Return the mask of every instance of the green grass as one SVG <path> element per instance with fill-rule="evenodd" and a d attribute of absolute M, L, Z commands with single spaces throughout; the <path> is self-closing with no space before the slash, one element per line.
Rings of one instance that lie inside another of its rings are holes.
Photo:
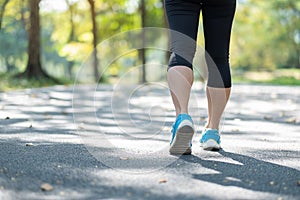
<path fill-rule="evenodd" d="M 272 72 L 251 72 L 237 73 L 233 72 L 232 78 L 234 83 L 264 84 L 279 85 L 287 85 L 300 86 L 300 69 L 279 69 Z M 48 79 L 44 79 L 40 80 L 32 79 L 28 80 L 24 78 L 14 78 L 14 74 L 10 74 L 4 73 L 6 74 L 0 74 L 0 92 L 2 92 L 19 89 L 32 88 L 47 87 L 57 85 L 57 82 Z M 60 85 L 68 85 L 73 84 L 73 80 L 65 80 L 59 79 Z M 106 77 L 106 82 L 108 82 L 109 77 Z"/>
<path fill-rule="evenodd" d="M 29 88 L 36 88 L 52 86 L 57 85 L 57 82 L 53 81 L 55 80 L 43 79 L 32 79 L 18 78 L 14 77 L 14 74 L 9 74 L 5 73 L 7 74 L 0 74 L 0 92 L 4 92 L 13 90 Z M 63 80 L 59 79 L 60 84 L 63 85 L 68 85 L 73 83 L 72 81 L 68 80 Z"/>
<path fill-rule="evenodd" d="M 271 72 L 247 72 L 236 74 L 233 73 L 233 82 L 236 83 L 250 83 L 248 84 L 254 83 L 259 84 L 280 85 L 285 85 L 300 86 L 300 69 L 278 69 Z"/>
<path fill-rule="evenodd" d="M 296 79 L 295 77 L 278 77 L 280 78 L 275 78 L 269 81 L 266 81 L 266 83 L 278 85 L 296 85 L 300 86 L 300 79 Z"/>

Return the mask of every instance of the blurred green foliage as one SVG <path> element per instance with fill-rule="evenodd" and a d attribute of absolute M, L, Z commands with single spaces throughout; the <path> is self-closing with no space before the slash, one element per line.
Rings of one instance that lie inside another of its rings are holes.
<path fill-rule="evenodd" d="M 294 68 L 299 70 L 300 66 L 300 0 L 273 0 L 269 1 L 255 0 L 238 0 L 237 10 L 233 28 L 231 48 L 231 64 L 233 69 L 238 72 L 251 71 L 271 71 L 284 68 Z M 72 80 L 83 61 L 89 56 L 93 49 L 92 44 L 92 25 L 88 0 L 60 0 L 65 7 L 64 9 L 47 9 L 46 0 L 42 0 L 41 6 L 42 50 L 42 60 L 43 68 L 52 76 L 59 78 Z M 29 15 L 27 0 L 10 0 L 4 10 L 0 32 L 0 73 L 10 73 L 23 71 L 27 61 L 27 34 Z M 95 5 L 97 11 L 98 35 L 100 42 L 116 34 L 141 27 L 140 5 L 138 0 L 97 0 Z M 146 26 L 153 27 L 166 27 L 166 21 L 164 17 L 163 0 L 146 0 Z M 115 77 L 127 70 L 130 65 L 139 65 L 138 52 L 131 52 L 126 58 L 112 63 L 107 72 L 106 77 Z M 156 74 L 164 74 L 165 68 Z M 203 44 L 203 35 L 198 42 Z M 4 1 L 0 0 L 0 8 Z M 127 48 L 125 43 L 122 48 Z M 154 56 L 147 53 L 148 57 Z M 294 78 L 285 78 L 291 80 Z"/>
<path fill-rule="evenodd" d="M 300 0 L 279 0 L 271 1 L 249 0 L 244 0 L 239 2 L 233 30 L 232 49 L 232 67 L 245 70 L 254 70 L 258 71 L 263 70 L 273 70 L 277 68 L 300 68 Z"/>

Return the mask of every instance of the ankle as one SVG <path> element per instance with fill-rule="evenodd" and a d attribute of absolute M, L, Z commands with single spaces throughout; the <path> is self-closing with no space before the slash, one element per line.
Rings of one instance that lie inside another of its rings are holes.
<path fill-rule="evenodd" d="M 185 114 L 189 115 L 189 113 L 187 112 L 181 112 L 178 114 Z"/>
<path fill-rule="evenodd" d="M 176 112 L 176 117 L 177 117 L 181 114 L 188 114 L 188 115 L 190 114 L 186 111 L 179 111 L 181 112 Z"/>
<path fill-rule="evenodd" d="M 207 124 L 203 127 L 206 129 L 212 129 L 219 130 L 219 126 L 217 125 Z"/>
<path fill-rule="evenodd" d="M 205 128 L 205 130 L 215 130 L 219 131 L 219 128 Z"/>

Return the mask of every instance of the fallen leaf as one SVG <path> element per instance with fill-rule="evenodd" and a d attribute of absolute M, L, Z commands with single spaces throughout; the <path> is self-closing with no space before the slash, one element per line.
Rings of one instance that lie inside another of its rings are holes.
<path fill-rule="evenodd" d="M 300 180 L 297 181 L 297 186 L 300 186 Z"/>
<path fill-rule="evenodd" d="M 29 128 L 32 128 L 33 126 L 34 125 L 30 124 Z"/>
<path fill-rule="evenodd" d="M 9 117 L 4 118 L 7 120 L 11 118 Z"/>
<path fill-rule="evenodd" d="M 268 120 L 269 121 L 273 119 L 273 117 L 271 116 L 264 116 L 264 120 Z"/>
<path fill-rule="evenodd" d="M 160 185 L 162 183 L 167 183 L 167 180 L 165 179 L 160 179 L 159 181 Z"/>
<path fill-rule="evenodd" d="M 67 115 L 70 114 L 66 111 L 65 111 L 60 112 L 64 115 Z"/>
<path fill-rule="evenodd" d="M 27 143 L 24 145 L 29 146 L 34 146 L 33 143 Z"/>
<path fill-rule="evenodd" d="M 270 181 L 269 185 L 270 184 L 272 186 L 276 185 L 275 184 L 275 182 L 274 181 Z"/>
<path fill-rule="evenodd" d="M 126 157 L 120 157 L 120 160 L 128 160 L 130 158 Z"/>
<path fill-rule="evenodd" d="M 296 117 L 293 117 L 286 119 L 285 122 L 290 123 L 296 124 L 297 122 L 297 118 Z"/>
<path fill-rule="evenodd" d="M 53 186 L 47 183 L 43 183 L 43 185 L 42 183 L 40 187 L 42 191 L 49 191 L 53 190 Z"/>

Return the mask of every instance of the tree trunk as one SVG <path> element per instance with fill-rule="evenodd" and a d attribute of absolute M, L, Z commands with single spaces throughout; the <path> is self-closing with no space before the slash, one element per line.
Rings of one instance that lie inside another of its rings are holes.
<path fill-rule="evenodd" d="M 145 83 L 147 82 L 146 77 L 146 60 L 145 43 L 146 39 L 145 38 L 145 32 L 144 28 L 146 27 L 146 11 L 145 0 L 141 0 L 140 10 L 141 14 L 141 18 L 142 34 L 141 32 L 142 48 L 140 50 L 140 55 L 142 63 L 142 70 L 141 83 Z"/>
<path fill-rule="evenodd" d="M 169 51 L 170 47 L 170 39 L 171 38 L 167 37 L 167 47 L 168 51 L 166 51 L 165 56 L 165 62 L 168 64 L 171 54 L 170 49 Z M 168 24 L 166 13 L 165 8 L 164 0 L 161 0 L 161 2 L 163 6 L 164 20 L 163 19 L 164 25 L 163 23 L 164 27 L 165 28 L 169 29 Z M 160 80 L 164 80 L 165 76 L 163 72 L 161 75 L 161 76 Z"/>
<path fill-rule="evenodd" d="M 29 40 L 28 51 L 28 60 L 27 67 L 24 73 L 22 74 L 24 75 L 28 78 L 33 78 L 37 79 L 44 78 L 49 78 L 49 76 L 42 70 L 40 58 L 40 25 L 39 10 L 39 6 L 40 0 L 31 0 L 29 1 L 30 11 L 30 27 L 28 31 Z"/>
<path fill-rule="evenodd" d="M 2 4 L 0 10 L 1 8 L 0 13 L 0 31 L 2 27 L 2 20 L 4 15 L 5 9 L 6 6 L 9 1 L 10 0 L 4 0 L 4 2 Z"/>
<path fill-rule="evenodd" d="M 91 12 L 92 21 L 93 31 L 92 29 L 93 35 L 93 49 L 94 47 L 93 56 L 93 63 L 94 77 L 96 82 L 100 81 L 99 79 L 100 77 L 98 68 L 97 47 L 97 40 L 98 42 L 97 31 L 96 15 L 95 8 L 95 1 L 93 0 L 88 0 L 89 4 L 90 4 Z"/>
<path fill-rule="evenodd" d="M 75 27 L 73 18 L 74 16 L 74 6 L 75 4 L 70 2 L 69 0 L 66 0 L 66 2 L 69 8 L 70 13 L 70 17 L 69 19 L 71 28 L 70 33 L 68 40 L 68 44 L 69 43 L 75 40 Z M 74 65 L 74 61 L 69 61 L 68 64 L 66 72 L 67 77 L 71 79 L 72 77 L 72 70 Z"/>

